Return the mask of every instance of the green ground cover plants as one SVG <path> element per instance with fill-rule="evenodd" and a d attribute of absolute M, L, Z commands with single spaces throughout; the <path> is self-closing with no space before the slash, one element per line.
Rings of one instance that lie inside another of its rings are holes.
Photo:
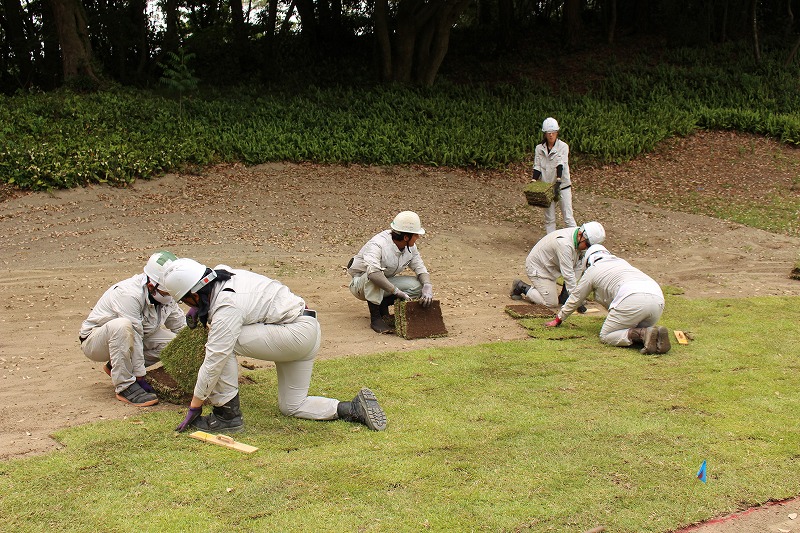
<path fill-rule="evenodd" d="M 795 298 L 691 300 L 669 291 L 663 325 L 690 332 L 694 341 L 661 357 L 643 356 L 637 350 L 602 346 L 597 339 L 601 319 L 575 315 L 558 331 L 575 333 L 575 338 L 548 338 L 540 320 L 530 321 L 531 339 L 522 341 L 327 360 L 316 363 L 312 393 L 348 399 L 362 384 L 374 388 L 389 416 L 388 430 L 376 433 L 348 423 L 303 421 L 280 416 L 276 406 L 274 370 L 255 370 L 241 392 L 247 430 L 236 438 L 261 449 L 250 456 L 171 433 L 184 414 L 177 408 L 59 431 L 64 448 L 43 456 L 0 463 L 0 513 L 9 531 L 196 531 L 409 531 L 530 530 L 582 531 L 602 524 L 614 532 L 664 531 L 764 501 L 794 496 L 800 491 L 800 430 L 795 420 L 800 409 L 800 368 Z M 694 478 L 701 461 L 708 460 L 708 484 Z"/>
<path fill-rule="evenodd" d="M 667 137 L 687 134 L 699 128 L 730 129 L 767 135 L 789 144 L 800 144 L 800 95 L 796 85 L 800 67 L 780 67 L 781 58 L 766 56 L 762 65 L 734 64 L 723 47 L 713 58 L 695 50 L 674 51 L 671 62 L 652 65 L 650 56 L 637 61 L 598 63 L 597 82 L 584 91 L 558 90 L 529 80 L 515 85 L 456 85 L 444 81 L 427 90 L 396 86 L 308 88 L 294 92 L 250 87 L 217 91 L 206 89 L 190 98 L 169 99 L 156 93 L 119 87 L 85 96 L 66 91 L 0 97 L 0 180 L 27 189 L 68 188 L 93 183 L 126 184 L 172 170 L 218 162 L 312 161 L 325 163 L 412 164 L 498 168 L 529 159 L 541 135 L 538 126 L 546 115 L 558 116 L 563 124 L 562 138 L 570 144 L 575 157 L 588 156 L 603 161 L 624 161 L 651 150 Z"/>

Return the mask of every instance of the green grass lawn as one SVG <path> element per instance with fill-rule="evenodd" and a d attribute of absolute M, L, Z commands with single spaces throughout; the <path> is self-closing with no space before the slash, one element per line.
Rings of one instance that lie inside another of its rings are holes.
<path fill-rule="evenodd" d="M 152 413 L 60 431 L 56 436 L 66 447 L 48 455 L 0 463 L 0 514 L 7 531 L 445 531 L 582 531 L 602 524 L 614 532 L 664 531 L 754 504 L 800 494 L 800 396 L 798 298 L 695 300 L 668 294 L 663 326 L 690 332 L 694 340 L 662 357 L 644 356 L 634 349 L 607 347 L 597 341 L 601 318 L 573 315 L 555 337 L 536 320 L 526 322 L 533 337 L 524 341 L 326 360 L 317 363 L 311 393 L 349 399 L 362 384 L 372 387 L 390 417 L 387 431 L 378 433 L 344 422 L 309 422 L 283 417 L 277 412 L 274 371 L 263 370 L 247 373 L 256 382 L 242 387 L 242 403 L 247 429 L 236 439 L 261 448 L 249 455 L 172 434 L 185 410 Z M 694 477 L 702 460 L 708 461 L 708 483 Z"/>

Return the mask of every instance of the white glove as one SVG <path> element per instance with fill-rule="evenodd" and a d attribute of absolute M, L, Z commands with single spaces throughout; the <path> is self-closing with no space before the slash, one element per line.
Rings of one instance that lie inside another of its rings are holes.
<path fill-rule="evenodd" d="M 393 290 L 393 295 L 405 301 L 407 301 L 411 300 L 410 296 L 406 293 L 400 290 L 399 288 L 395 287 L 394 292 Z"/>
<path fill-rule="evenodd" d="M 427 307 L 430 305 L 433 298 L 433 291 L 432 284 L 428 283 L 425 283 L 422 288 L 420 302 L 423 307 Z"/>

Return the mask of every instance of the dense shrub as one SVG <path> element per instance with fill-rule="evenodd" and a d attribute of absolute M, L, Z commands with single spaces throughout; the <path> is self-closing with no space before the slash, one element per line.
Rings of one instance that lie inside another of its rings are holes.
<path fill-rule="evenodd" d="M 340 87 L 264 94 L 251 87 L 209 93 L 179 102 L 148 92 L 120 88 L 81 96 L 68 91 L 0 98 L 0 179 L 29 189 L 68 188 L 94 182 L 124 184 L 189 164 L 205 165 L 217 161 L 240 161 L 250 164 L 279 160 L 379 164 L 408 164 L 499 167 L 528 158 L 541 137 L 539 125 L 547 115 L 557 116 L 563 126 L 562 135 L 576 154 L 590 155 L 605 161 L 625 160 L 647 151 L 669 136 L 687 134 L 697 128 L 732 129 L 768 135 L 787 143 L 800 144 L 798 69 L 784 69 L 776 59 L 742 69 L 688 50 L 676 51 L 674 64 L 650 66 L 646 61 L 613 65 L 594 88 L 579 94 L 562 91 L 557 95 L 540 85 L 461 86 L 441 84 L 428 90 L 383 85 L 371 88 Z"/>

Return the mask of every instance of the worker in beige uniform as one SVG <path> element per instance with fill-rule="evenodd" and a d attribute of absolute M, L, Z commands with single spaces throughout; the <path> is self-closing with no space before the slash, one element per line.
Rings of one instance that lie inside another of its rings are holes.
<path fill-rule="evenodd" d="M 605 230 L 599 222 L 593 221 L 584 224 L 577 228 L 564 228 L 549 233 L 537 242 L 526 259 L 526 272 L 532 284 L 528 285 L 518 279 L 513 281 L 510 295 L 514 299 L 525 297 L 532 302 L 555 310 L 559 308 L 558 277 L 563 277 L 564 287 L 569 294 L 574 290 L 583 268 L 581 259 L 584 251 L 594 244 L 602 243 L 605 239 Z"/>
<path fill-rule="evenodd" d="M 103 368 L 112 380 L 118 400 L 138 406 L 150 406 L 159 402 L 156 395 L 146 379 L 146 367 L 158 361 L 160 352 L 186 324 L 186 318 L 176 301 L 162 288 L 164 267 L 178 258 L 168 251 L 160 251 L 150 257 L 144 268 L 144 272 L 115 284 L 104 293 L 81 326 L 79 337 L 82 351 L 90 360 L 105 363 Z"/>
<path fill-rule="evenodd" d="M 418 215 L 411 211 L 403 211 L 398 214 L 390 224 L 390 229 L 373 236 L 349 262 L 347 272 L 352 277 L 349 287 L 352 294 L 358 299 L 367 301 L 370 314 L 370 326 L 376 333 L 394 333 L 393 321 L 388 308 L 399 298 L 406 301 L 418 298 L 424 307 L 429 306 L 433 298 L 433 289 L 428 271 L 416 246 L 417 239 L 425 233 Z M 413 271 L 415 276 L 401 275 L 407 268 Z"/>
<path fill-rule="evenodd" d="M 556 230 L 556 204 L 560 206 L 565 226 L 575 228 L 577 225 L 573 215 L 572 198 L 572 185 L 569 164 L 569 146 L 559 138 L 559 125 L 555 118 L 549 117 L 542 123 L 543 141 L 535 147 L 532 180 L 553 184 L 554 194 L 554 201 L 544 210 L 545 232 L 549 233 Z"/>
<path fill-rule="evenodd" d="M 575 289 L 558 312 L 554 320 L 545 324 L 549 327 L 559 326 L 589 295 L 593 290 L 595 301 L 607 308 L 608 314 L 599 333 L 601 342 L 616 346 L 628 346 L 642 343 L 641 354 L 663 354 L 668 352 L 671 347 L 667 328 L 656 325 L 664 310 L 664 296 L 658 283 L 623 259 L 612 255 L 603 245 L 592 245 L 585 253 L 585 270 Z"/>
<path fill-rule="evenodd" d="M 282 414 L 304 419 L 317 420 L 341 419 L 366 425 L 370 429 L 378 431 L 386 428 L 386 417 L 373 392 L 363 387 L 351 401 L 341 402 L 335 399 L 308 395 L 315 356 L 320 348 L 321 332 L 315 311 L 307 309 L 305 301 L 280 282 L 252 272 L 221 265 L 211 269 L 191 259 L 181 258 L 170 264 L 164 274 L 164 286 L 174 298 L 192 307 L 203 327 L 209 326 L 203 364 L 200 368 L 187 415 L 175 430 L 182 431 L 190 426 L 205 431 L 235 433 L 244 428 L 239 396 L 237 356 L 247 357 L 275 362 L 278 387 L 278 405 Z M 213 406 L 211 413 L 203 417 L 202 408 L 205 401 Z"/>

